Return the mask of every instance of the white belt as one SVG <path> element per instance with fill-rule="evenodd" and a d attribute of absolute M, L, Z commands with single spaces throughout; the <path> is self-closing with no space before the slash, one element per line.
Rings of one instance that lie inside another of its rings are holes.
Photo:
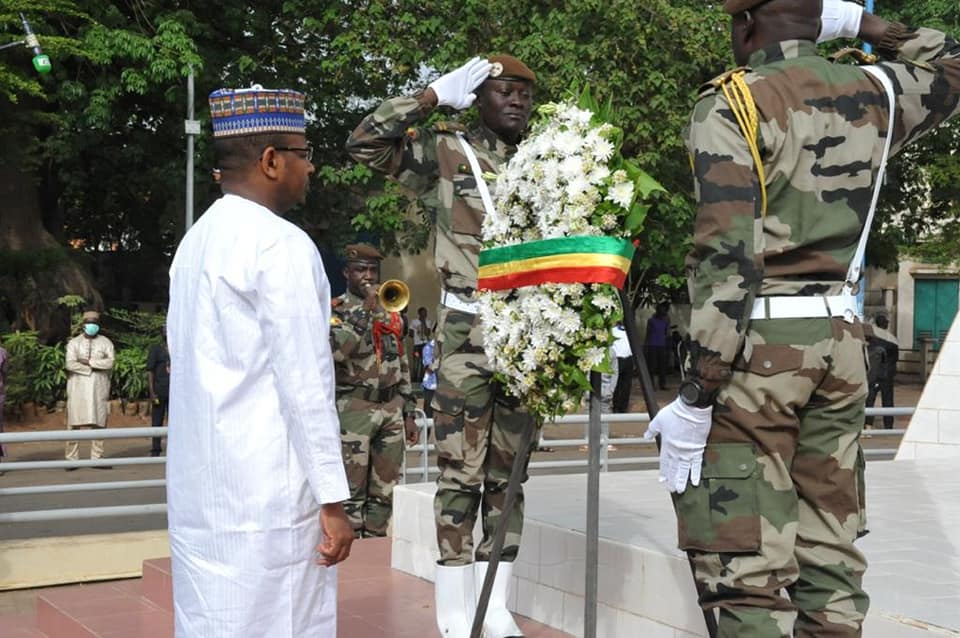
<path fill-rule="evenodd" d="M 856 315 L 856 298 L 851 295 L 837 295 L 833 296 L 785 296 L 759 297 L 755 299 L 750 319 L 775 319 L 829 317 L 843 317 L 845 321 L 852 323 Z"/>
<path fill-rule="evenodd" d="M 454 294 L 446 291 L 442 291 L 440 303 L 445 306 L 458 311 L 471 314 L 476 314 L 478 310 L 478 304 L 476 301 L 466 302 L 463 301 Z"/>

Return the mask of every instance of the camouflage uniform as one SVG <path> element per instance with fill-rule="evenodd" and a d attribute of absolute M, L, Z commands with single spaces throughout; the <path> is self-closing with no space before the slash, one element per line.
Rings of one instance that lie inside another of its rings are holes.
<path fill-rule="evenodd" d="M 430 127 L 417 127 L 434 109 L 419 95 L 389 99 L 362 121 L 347 142 L 347 151 L 358 161 L 386 173 L 419 195 L 422 204 L 436 216 L 435 262 L 444 292 L 437 323 L 438 385 L 433 401 L 436 440 L 441 471 L 434 505 L 441 565 L 464 565 L 473 561 L 472 531 L 479 508 L 483 516 L 483 540 L 475 552 L 477 560 L 488 559 L 511 468 L 523 429 L 532 419 L 492 378 L 492 371 L 484 352 L 479 316 L 469 310 L 476 284 L 484 209 L 469 165 L 455 134 L 464 131 L 459 125 L 442 122 Z M 496 172 L 516 150 L 482 125 L 466 134 L 484 172 Z M 523 495 L 521 491 L 511 517 L 502 557 L 506 562 L 516 559 L 523 521 Z"/>
<path fill-rule="evenodd" d="M 840 294 L 868 210 L 889 121 L 888 99 L 880 84 L 857 66 L 832 62 L 819 56 L 813 41 L 786 41 L 752 53 L 745 78 L 759 112 L 759 147 L 764 163 L 769 206 L 763 219 L 759 183 L 748 147 L 717 79 L 704 88 L 687 130 L 698 204 L 693 251 L 689 259 L 692 308 L 689 370 L 693 378 L 720 383 L 699 487 L 689 486 L 677 499 L 680 546 L 692 555 L 702 606 L 720 609 L 720 636 L 858 636 L 869 602 L 860 584 L 867 562 L 852 543 L 865 529 L 863 457 L 859 442 L 866 390 L 862 323 L 838 318 L 758 318 L 754 298 L 784 296 L 811 297 Z M 877 49 L 886 61 L 879 65 L 894 83 L 897 105 L 892 152 L 897 152 L 956 113 L 960 96 L 960 45 L 940 32 L 892 24 Z M 791 600 L 778 594 L 785 587 Z"/>
<path fill-rule="evenodd" d="M 344 506 L 357 536 L 385 536 L 392 511 L 392 491 L 400 477 L 404 450 L 404 416 L 414 412 L 416 405 L 410 382 L 407 358 L 399 353 L 397 338 L 391 335 L 382 336 L 381 362 L 377 362 L 373 334 L 374 320 L 389 322 L 384 312 L 372 313 L 363 309 L 363 300 L 348 291 L 333 302 L 333 315 L 331 321 L 331 343 L 335 367 L 337 406 L 340 419 L 343 453 L 351 497 Z"/>

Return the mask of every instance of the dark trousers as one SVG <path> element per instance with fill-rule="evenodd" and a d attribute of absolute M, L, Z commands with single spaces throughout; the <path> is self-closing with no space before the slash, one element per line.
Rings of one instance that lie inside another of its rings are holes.
<path fill-rule="evenodd" d="M 411 362 L 410 378 L 412 383 L 422 383 L 424 368 L 422 360 L 422 352 L 425 344 L 416 344 L 413 348 L 413 354 Z"/>
<path fill-rule="evenodd" d="M 426 418 L 433 418 L 433 410 L 431 405 L 435 390 L 431 389 L 423 389 L 423 408 Z"/>
<path fill-rule="evenodd" d="M 665 388 L 666 384 L 666 376 L 668 372 L 668 366 L 669 354 L 666 346 L 647 346 L 648 367 L 652 378 L 656 376 L 661 390 Z"/>
<path fill-rule="evenodd" d="M 612 403 L 613 411 L 617 413 L 625 413 L 629 411 L 629 404 L 634 373 L 632 356 L 631 357 L 618 358 L 618 377 L 613 396 Z"/>
<path fill-rule="evenodd" d="M 162 427 L 164 423 L 164 419 L 167 413 L 168 407 L 168 397 L 157 397 L 157 402 L 153 404 L 151 414 L 153 427 Z M 153 437 L 152 442 L 151 453 L 158 455 L 162 452 L 160 437 Z"/>
<path fill-rule="evenodd" d="M 881 396 L 881 403 L 882 407 L 894 407 L 894 390 L 892 381 L 882 381 L 870 385 L 866 402 L 866 407 L 873 407 L 878 394 Z M 884 429 L 893 429 L 894 416 L 883 416 Z M 871 416 L 865 418 L 865 424 L 872 426 L 875 418 Z"/>

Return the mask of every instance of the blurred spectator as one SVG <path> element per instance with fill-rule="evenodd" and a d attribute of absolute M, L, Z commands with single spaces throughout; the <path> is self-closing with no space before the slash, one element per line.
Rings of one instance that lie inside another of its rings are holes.
<path fill-rule="evenodd" d="M 625 413 L 629 411 L 629 405 L 634 373 L 632 352 L 623 324 L 619 323 L 611 330 L 615 340 L 613 347 L 613 353 L 616 358 L 615 364 L 618 369 L 618 376 L 613 395 L 613 411 L 617 413 Z"/>
<path fill-rule="evenodd" d="M 865 326 L 869 366 L 868 373 L 868 395 L 866 401 L 866 407 L 872 407 L 875 403 L 877 395 L 881 396 L 881 407 L 894 407 L 894 380 L 899 353 L 899 344 L 897 338 L 887 330 L 889 324 L 886 316 L 881 314 L 876 317 L 874 326 Z M 894 416 L 883 416 L 884 429 L 893 429 Z M 872 427 L 874 420 L 873 416 L 865 418 L 865 425 Z"/>
<path fill-rule="evenodd" d="M 169 395 L 170 360 L 166 337 L 166 327 L 162 326 L 160 333 L 160 343 L 153 345 L 148 354 L 146 366 L 147 370 L 149 394 L 152 406 L 151 411 L 152 427 L 162 427 L 168 409 Z M 151 456 L 156 457 L 162 453 L 161 437 L 152 437 Z"/>
<path fill-rule="evenodd" d="M 431 327 L 427 335 L 428 339 L 423 345 L 421 358 L 423 365 L 424 371 L 422 379 L 423 399 L 423 409 L 427 418 L 432 418 L 433 412 L 431 404 L 433 396 L 437 386 L 437 381 L 436 368 L 434 364 L 436 342 L 433 327 Z"/>
<path fill-rule="evenodd" d="M 417 313 L 417 317 L 410 322 L 410 333 L 413 339 L 413 357 L 411 373 L 411 380 L 421 379 L 424 371 L 424 363 L 422 360 L 422 352 L 424 345 L 428 340 L 433 327 L 427 316 L 427 309 L 424 307 L 419 307 Z"/>
<path fill-rule="evenodd" d="M 669 338 L 670 324 L 668 315 L 669 307 L 669 302 L 662 302 L 657 305 L 655 314 L 648 319 L 647 326 L 645 344 L 647 352 L 647 362 L 651 377 L 656 377 L 659 383 L 660 390 L 666 389 L 666 378 L 668 370 L 670 336 Z"/>
<path fill-rule="evenodd" d="M 83 312 L 83 332 L 69 341 L 66 350 L 67 392 L 67 425 L 69 429 L 105 428 L 107 424 L 110 377 L 114 362 L 114 346 L 108 338 L 100 334 L 100 314 L 94 311 Z M 79 441 L 67 441 L 65 451 L 66 460 L 79 460 Z M 91 440 L 91 461 L 103 456 L 103 440 Z M 110 466 L 97 466 L 98 469 L 110 469 Z"/>

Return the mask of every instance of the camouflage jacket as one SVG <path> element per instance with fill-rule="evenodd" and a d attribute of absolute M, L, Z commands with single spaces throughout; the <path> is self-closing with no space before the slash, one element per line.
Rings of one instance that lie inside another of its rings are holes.
<path fill-rule="evenodd" d="M 516 150 L 515 146 L 504 143 L 491 131 L 482 125 L 468 132 L 458 124 L 442 122 L 430 127 L 416 126 L 431 114 L 433 108 L 422 100 L 422 94 L 389 99 L 363 120 L 350 136 L 345 147 L 354 159 L 388 175 L 417 195 L 421 203 L 436 221 L 435 262 L 443 288 L 469 301 L 476 287 L 479 252 L 481 248 L 481 224 L 485 213 L 473 174 L 456 136 L 457 131 L 464 132 L 484 172 L 496 173 Z"/>
<path fill-rule="evenodd" d="M 888 98 L 880 83 L 856 65 L 836 63 L 818 55 L 815 43 L 808 41 L 785 41 L 751 54 L 745 78 L 757 107 L 759 122 L 758 144 L 766 175 L 768 206 L 765 220 L 761 214 L 761 194 L 753 159 L 717 78 L 703 89 L 686 132 L 698 203 L 693 248 L 687 260 L 691 297 L 690 366 L 693 376 L 722 383 L 729 377 L 731 364 L 741 351 L 755 296 L 839 294 L 870 206 L 888 126 Z M 894 83 L 897 105 L 892 154 L 900 150 L 957 113 L 960 96 L 960 45 L 942 33 L 928 29 L 911 30 L 893 23 L 876 49 L 883 60 L 879 64 Z"/>
<path fill-rule="evenodd" d="M 411 414 L 417 406 L 411 385 L 407 353 L 400 355 L 398 340 L 391 334 L 382 335 L 381 361 L 378 366 L 374 344 L 374 321 L 389 322 L 389 317 L 381 311 L 372 313 L 363 309 L 363 299 L 348 291 L 333 301 L 331 323 L 331 346 L 335 367 L 336 388 L 338 393 L 360 387 L 372 390 L 381 390 L 396 386 L 397 392 L 404 397 L 404 414 Z"/>

